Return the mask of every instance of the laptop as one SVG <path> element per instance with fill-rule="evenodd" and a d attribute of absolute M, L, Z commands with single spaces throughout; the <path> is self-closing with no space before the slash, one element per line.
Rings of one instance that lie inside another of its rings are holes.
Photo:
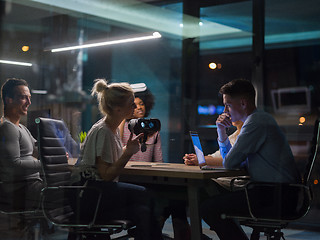
<path fill-rule="evenodd" d="M 205 159 L 200 140 L 198 133 L 195 131 L 190 131 L 190 135 L 194 149 L 196 155 L 198 160 L 198 164 L 201 170 L 209 170 L 226 169 L 222 166 L 212 166 L 206 165 Z"/>

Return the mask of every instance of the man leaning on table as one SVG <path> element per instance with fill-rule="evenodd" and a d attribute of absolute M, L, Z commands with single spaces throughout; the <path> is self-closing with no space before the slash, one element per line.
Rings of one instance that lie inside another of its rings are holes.
<path fill-rule="evenodd" d="M 273 117 L 269 114 L 257 109 L 255 105 L 255 90 L 251 82 L 241 79 L 237 79 L 228 83 L 221 87 L 220 92 L 223 97 L 223 102 L 225 106 L 225 111 L 220 115 L 216 121 L 219 147 L 223 160 L 223 165 L 229 169 L 233 169 L 245 167 L 249 173 L 251 181 L 268 182 L 297 183 L 301 181 L 300 175 L 295 164 L 291 150 L 287 141 Z M 241 239 L 248 239 L 246 235 L 238 224 L 232 219 L 222 219 L 220 214 L 233 215 L 247 215 L 248 209 L 244 190 L 240 190 L 232 192 L 225 189 L 225 192 L 204 201 L 201 205 L 201 215 L 205 222 L 216 232 L 220 239 L 232 240 Z M 233 124 L 231 123 L 240 120 L 244 123 L 237 140 L 232 147 L 225 130 Z M 290 209 L 290 200 L 287 207 Z M 290 193 L 286 196 L 290 198 Z M 257 200 L 259 200 L 259 196 L 256 196 Z M 268 199 L 268 196 L 263 197 Z"/>

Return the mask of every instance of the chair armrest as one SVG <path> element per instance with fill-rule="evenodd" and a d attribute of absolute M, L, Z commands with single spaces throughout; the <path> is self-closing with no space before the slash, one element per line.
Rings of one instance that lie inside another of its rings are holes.
<path fill-rule="evenodd" d="M 274 221 L 282 220 L 289 221 L 298 219 L 306 215 L 310 208 L 310 204 L 312 199 L 310 189 L 309 187 L 302 184 L 276 183 L 256 182 L 249 182 L 245 188 L 245 192 L 250 216 L 255 220 L 267 220 Z M 290 200 L 293 207 L 290 211 L 285 210 L 287 205 Z M 262 209 L 261 204 L 267 203 L 266 209 Z"/>
<path fill-rule="evenodd" d="M 243 181 L 243 185 L 246 186 L 250 180 L 250 176 L 239 176 L 232 178 L 230 182 L 230 187 L 231 191 L 235 191 L 236 190 L 235 187 L 235 182 L 241 180 L 239 181 Z"/>

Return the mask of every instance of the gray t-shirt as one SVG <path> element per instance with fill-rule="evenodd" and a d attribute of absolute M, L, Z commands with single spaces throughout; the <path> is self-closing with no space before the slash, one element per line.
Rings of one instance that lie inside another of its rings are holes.
<path fill-rule="evenodd" d="M 41 164 L 39 160 L 33 157 L 33 154 L 36 149 L 35 144 L 36 141 L 26 127 L 20 124 L 19 126 L 16 125 L 4 118 L 3 119 L 3 123 L 0 124 L 0 141 L 1 139 L 0 148 L 0 180 L 6 183 L 16 182 L 13 186 L 7 187 L 13 190 L 12 188 L 19 188 L 19 182 L 23 183 L 23 181 L 27 180 L 36 179 L 40 179 L 39 171 L 41 167 Z"/>
<path fill-rule="evenodd" d="M 101 179 L 95 166 L 96 162 L 96 157 L 100 157 L 105 162 L 109 163 L 113 163 L 119 159 L 122 154 L 123 150 L 122 144 L 120 138 L 119 129 L 115 135 L 105 124 L 105 117 L 93 125 L 88 134 L 81 148 L 81 152 L 75 168 L 73 174 L 73 181 L 79 181 L 81 176 L 85 178 L 92 179 Z"/>

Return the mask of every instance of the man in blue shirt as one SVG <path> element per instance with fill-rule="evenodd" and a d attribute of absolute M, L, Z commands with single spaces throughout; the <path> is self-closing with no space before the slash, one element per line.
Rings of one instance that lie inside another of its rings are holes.
<path fill-rule="evenodd" d="M 262 111 L 257 110 L 255 104 L 255 90 L 251 82 L 241 79 L 236 79 L 226 84 L 220 89 L 225 107 L 225 111 L 220 115 L 216 121 L 219 145 L 221 154 L 223 158 L 223 165 L 229 169 L 241 168 L 246 167 L 252 181 L 291 183 L 299 183 L 301 178 L 296 166 L 290 147 L 284 135 L 271 115 Z M 245 192 L 242 190 L 234 192 L 226 192 L 205 201 L 201 206 L 203 219 L 216 232 L 220 239 L 248 239 L 246 235 L 238 224 L 231 219 L 221 220 L 221 214 L 234 215 L 247 215 L 248 211 L 246 200 Z M 233 147 L 231 146 L 225 129 L 232 126 L 232 122 L 240 121 L 244 123 L 239 135 Z"/>

